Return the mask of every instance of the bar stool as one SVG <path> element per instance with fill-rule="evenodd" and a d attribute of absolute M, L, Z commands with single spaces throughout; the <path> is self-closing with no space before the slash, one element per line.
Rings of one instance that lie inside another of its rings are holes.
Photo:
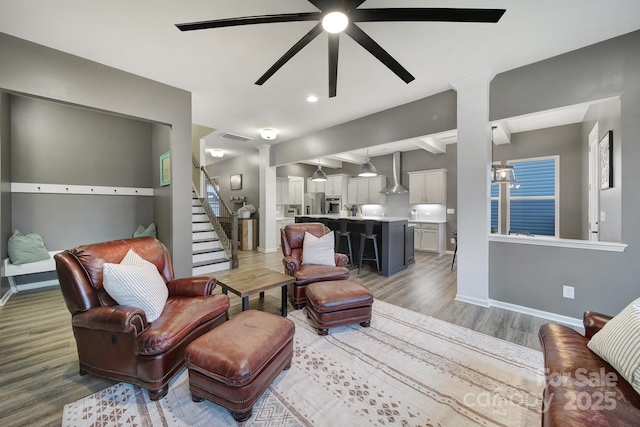
<path fill-rule="evenodd" d="M 349 260 L 352 266 L 355 266 L 352 251 L 352 244 L 350 236 L 351 232 L 347 230 L 348 226 L 349 220 L 345 219 L 339 219 L 334 221 L 335 227 L 335 252 L 345 253 L 339 251 L 340 245 L 344 236 L 347 240 Z"/>
<path fill-rule="evenodd" d="M 374 226 L 378 222 L 371 220 L 365 220 L 360 223 L 360 252 L 358 272 L 359 275 L 362 266 L 362 262 L 365 261 L 372 260 L 376 261 L 376 267 L 379 275 L 380 273 L 379 260 L 377 240 L 377 234 L 374 234 Z M 363 258 L 364 252 L 364 246 L 368 240 L 373 241 L 375 256 L 375 258 Z"/>
<path fill-rule="evenodd" d="M 453 258 L 451 267 L 451 271 L 452 271 L 454 266 L 457 250 L 457 230 L 452 232 L 452 237 L 453 237 L 455 242 L 455 246 Z"/>

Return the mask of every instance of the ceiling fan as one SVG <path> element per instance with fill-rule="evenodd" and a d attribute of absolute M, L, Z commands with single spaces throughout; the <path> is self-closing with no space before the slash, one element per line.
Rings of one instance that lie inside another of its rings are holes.
<path fill-rule="evenodd" d="M 287 62 L 302 49 L 325 30 L 328 34 L 329 70 L 329 97 L 335 97 L 337 90 L 337 76 L 339 41 L 339 33 L 344 32 L 379 60 L 406 83 L 412 82 L 415 78 L 385 50 L 361 29 L 355 22 L 425 22 L 429 21 L 454 22 L 497 23 L 504 13 L 506 9 L 424 8 L 391 8 L 357 9 L 365 0 L 307 0 L 321 11 L 241 17 L 177 24 L 176 27 L 182 31 L 186 31 L 267 23 L 281 23 L 301 21 L 321 21 L 284 54 L 277 62 L 254 83 L 261 86 Z"/>

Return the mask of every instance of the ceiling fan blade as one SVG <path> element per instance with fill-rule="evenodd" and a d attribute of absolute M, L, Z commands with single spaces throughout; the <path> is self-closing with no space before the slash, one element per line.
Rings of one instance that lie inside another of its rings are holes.
<path fill-rule="evenodd" d="M 291 48 L 264 74 L 254 83 L 257 85 L 261 85 L 264 83 L 287 62 L 296 54 L 320 34 L 322 33 L 323 29 L 321 24 L 318 24 L 304 36 Z"/>
<path fill-rule="evenodd" d="M 336 96 L 337 90 L 337 79 L 338 63 L 339 41 L 339 33 L 333 34 L 329 32 L 329 47 L 328 51 L 329 55 L 329 98 Z"/>
<path fill-rule="evenodd" d="M 375 9 L 361 9 L 353 10 L 349 15 L 351 22 L 384 22 L 401 21 L 408 22 L 413 21 L 422 22 L 429 21 L 462 22 L 497 23 L 505 12 L 505 9 L 478 9 L 446 8 L 377 8 Z"/>
<path fill-rule="evenodd" d="M 297 13 L 285 14 L 267 15 L 244 17 L 230 18 L 215 20 L 203 21 L 179 24 L 175 26 L 182 31 L 188 31 L 215 28 L 229 27 L 247 25 L 270 23 L 275 23 L 322 20 L 322 12 L 308 12 L 306 13 Z"/>
<path fill-rule="evenodd" d="M 352 23 L 343 31 L 384 64 L 406 83 L 409 83 L 416 78 L 412 75 L 385 50 L 354 23 Z"/>
<path fill-rule="evenodd" d="M 331 5 L 331 0 L 307 0 L 317 8 L 321 10 L 323 10 L 327 7 Z"/>

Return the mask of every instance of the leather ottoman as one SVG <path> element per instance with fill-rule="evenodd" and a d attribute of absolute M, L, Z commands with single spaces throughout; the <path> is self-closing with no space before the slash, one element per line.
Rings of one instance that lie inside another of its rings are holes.
<path fill-rule="evenodd" d="M 280 373 L 290 367 L 293 353 L 293 338 L 295 330 L 293 322 L 280 316 L 255 310 L 248 310 L 239 314 L 191 343 L 185 351 L 185 359 L 189 374 L 190 391 L 195 402 L 199 402 L 205 399 L 228 409 L 239 423 L 251 417 L 254 404 L 266 389 Z"/>
<path fill-rule="evenodd" d="M 316 282 L 308 285 L 306 291 L 307 307 L 307 317 L 315 324 L 319 335 L 328 335 L 328 328 L 357 323 L 364 327 L 370 326 L 373 297 L 370 291 L 358 282 L 351 280 Z"/>

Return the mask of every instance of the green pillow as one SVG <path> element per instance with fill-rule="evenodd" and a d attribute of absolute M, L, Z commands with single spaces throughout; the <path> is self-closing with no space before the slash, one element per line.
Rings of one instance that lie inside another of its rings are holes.
<path fill-rule="evenodd" d="M 41 236 L 34 232 L 23 235 L 18 229 L 13 234 L 8 240 L 8 253 L 11 264 L 18 265 L 49 259 L 50 255 Z"/>
<path fill-rule="evenodd" d="M 156 237 L 156 228 L 155 223 L 152 223 L 146 228 L 140 224 L 134 233 L 133 237 L 135 238 L 140 237 Z"/>

